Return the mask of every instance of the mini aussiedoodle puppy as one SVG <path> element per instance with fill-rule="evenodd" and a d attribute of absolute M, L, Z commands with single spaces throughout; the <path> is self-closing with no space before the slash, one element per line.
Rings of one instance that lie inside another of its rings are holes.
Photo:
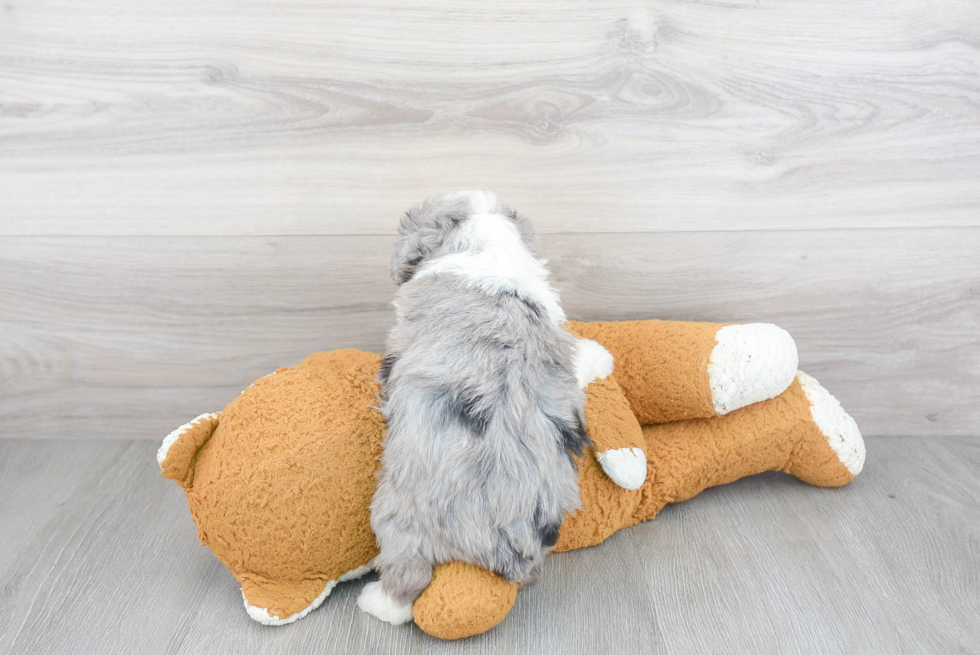
<path fill-rule="evenodd" d="M 570 453 L 580 454 L 588 442 L 584 427 L 584 369 L 612 368 L 611 357 L 596 342 L 577 341 L 562 328 L 565 317 L 543 261 L 532 252 L 533 232 L 529 221 L 499 204 L 495 195 L 485 191 L 447 192 L 409 211 L 402 220 L 392 263 L 392 276 L 399 288 L 395 299 L 396 324 L 390 332 L 380 374 L 387 436 L 370 520 L 380 551 L 374 563 L 381 580 L 366 586 L 357 602 L 362 610 L 397 625 L 412 619 L 411 603 L 428 587 L 434 565 L 454 560 L 476 564 L 511 581 L 534 581 L 547 551 L 555 544 L 564 515 L 580 506 L 577 472 Z"/>

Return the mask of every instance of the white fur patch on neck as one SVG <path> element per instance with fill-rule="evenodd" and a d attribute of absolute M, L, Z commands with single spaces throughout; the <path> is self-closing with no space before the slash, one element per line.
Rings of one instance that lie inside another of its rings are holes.
<path fill-rule="evenodd" d="M 497 211 L 498 203 L 497 197 L 493 192 L 486 190 L 462 190 L 445 193 L 444 197 L 455 199 L 464 197 L 469 200 L 471 207 L 471 214 L 492 214 Z"/>
<path fill-rule="evenodd" d="M 463 240 L 467 243 L 467 251 L 444 256 L 423 264 L 411 281 L 435 274 L 448 274 L 460 277 L 469 285 L 492 295 L 513 292 L 523 299 L 541 305 L 555 324 L 562 324 L 567 319 L 560 305 L 559 293 L 548 283 L 547 262 L 533 256 L 524 244 L 515 224 L 505 216 L 489 213 L 473 213 L 461 227 Z M 483 199 L 480 206 L 484 207 L 491 201 Z"/>

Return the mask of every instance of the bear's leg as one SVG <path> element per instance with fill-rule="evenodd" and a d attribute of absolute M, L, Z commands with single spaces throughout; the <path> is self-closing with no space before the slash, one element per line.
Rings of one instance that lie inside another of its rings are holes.
<path fill-rule="evenodd" d="M 623 392 L 612 375 L 614 363 L 611 354 L 598 342 L 588 339 L 576 339 L 575 373 L 580 387 L 586 391 L 587 399 L 585 414 L 586 429 L 599 463 L 609 478 L 623 489 L 638 490 L 646 480 L 647 466 L 643 437 L 639 424 Z"/>
<path fill-rule="evenodd" d="M 428 634 L 443 639 L 458 639 L 484 633 L 501 622 L 509 612 L 515 601 L 519 583 L 512 583 L 493 573 L 471 564 L 453 562 L 435 567 L 431 583 L 413 605 L 414 619 L 417 625 Z"/>
<path fill-rule="evenodd" d="M 799 372 L 791 390 L 798 386 L 806 400 L 812 423 L 806 426 L 806 436 L 800 439 L 785 470 L 801 480 L 815 486 L 836 487 L 847 483 L 862 470 L 865 461 L 866 449 L 861 433 L 854 419 L 844 411 L 837 399 L 809 375 Z M 802 405 L 803 401 L 799 398 L 798 403 Z"/>
<path fill-rule="evenodd" d="M 772 470 L 786 471 L 808 483 L 823 486 L 842 486 L 861 471 L 864 459 L 864 444 L 856 425 L 835 399 L 807 375 L 800 373 L 786 391 L 775 398 L 721 416 L 642 427 L 647 451 L 657 464 L 656 477 L 650 476 L 639 491 L 629 492 L 605 482 L 594 459 L 584 457 L 581 481 L 589 490 L 583 493 L 584 511 L 567 516 L 556 551 L 562 551 L 597 544 L 619 529 L 653 518 L 664 505 L 688 499 L 707 487 L 731 482 L 746 476 Z M 512 607 L 518 586 L 473 565 L 453 563 L 436 567 L 432 582 L 414 604 L 414 622 L 427 633 L 447 640 L 481 634 L 499 623 Z M 616 395 L 612 386 L 604 397 L 590 387 L 589 402 L 613 402 Z M 597 441 L 612 443 L 619 438 L 615 429 Z"/>
<path fill-rule="evenodd" d="M 598 462 L 608 477 L 621 488 L 629 490 L 640 489 L 646 480 L 648 469 L 644 437 L 640 426 L 614 376 L 610 376 L 592 381 L 586 390 L 587 400 L 585 408 L 586 429 Z"/>
<path fill-rule="evenodd" d="M 864 462 L 864 443 L 856 424 L 835 399 L 810 376 L 800 373 L 788 389 L 776 398 L 746 407 L 724 416 L 643 427 L 648 452 L 658 461 L 657 478 L 644 486 L 643 505 L 636 515 L 639 520 L 651 519 L 665 504 L 686 500 L 704 489 L 770 470 L 785 471 L 810 484 L 829 487 L 847 485 L 860 471 Z"/>
<path fill-rule="evenodd" d="M 569 322 L 565 325 L 572 334 L 597 341 L 613 355 L 615 376 L 640 424 L 644 425 L 696 418 L 707 418 L 725 414 L 748 405 L 775 397 L 787 388 L 794 378 L 799 363 L 795 342 L 788 333 L 775 325 L 759 323 L 739 325 L 643 320 L 587 323 Z"/>

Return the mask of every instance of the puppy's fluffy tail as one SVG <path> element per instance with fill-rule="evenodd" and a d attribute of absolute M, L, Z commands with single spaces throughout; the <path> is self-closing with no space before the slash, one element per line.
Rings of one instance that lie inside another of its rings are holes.
<path fill-rule="evenodd" d="M 157 460 L 163 476 L 173 480 L 182 487 L 188 488 L 193 484 L 194 468 L 198 452 L 211 436 L 219 424 L 219 415 L 215 413 L 201 415 L 170 433 L 164 440 L 157 453 Z"/>

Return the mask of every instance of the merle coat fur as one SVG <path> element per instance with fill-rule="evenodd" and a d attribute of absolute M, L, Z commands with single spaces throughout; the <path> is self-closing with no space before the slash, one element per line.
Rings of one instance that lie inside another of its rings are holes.
<path fill-rule="evenodd" d="M 497 204 L 495 196 L 484 191 L 440 195 L 405 214 L 392 261 L 392 277 L 400 287 L 395 300 L 397 320 L 389 335 L 381 371 L 382 409 L 387 421 L 387 437 L 370 521 L 381 552 L 376 561 L 384 591 L 397 603 L 410 603 L 429 585 L 433 565 L 454 560 L 477 564 L 513 582 L 535 579 L 546 552 L 555 544 L 565 514 L 580 506 L 577 472 L 570 453 L 580 454 L 587 443 L 583 420 L 584 394 L 575 380 L 575 340 L 561 327 L 564 319 L 542 263 L 531 252 L 533 233 L 527 221 Z"/>

